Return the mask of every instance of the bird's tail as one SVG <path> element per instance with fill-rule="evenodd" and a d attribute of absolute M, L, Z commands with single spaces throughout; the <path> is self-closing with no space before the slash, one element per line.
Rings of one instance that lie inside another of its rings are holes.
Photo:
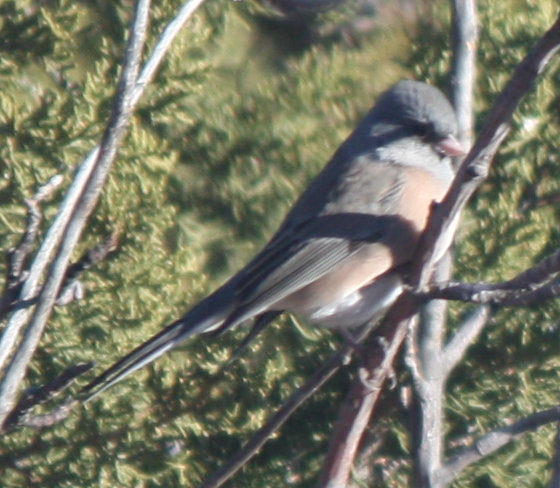
<path fill-rule="evenodd" d="M 78 396 L 82 403 L 87 403 L 108 388 L 117 383 L 137 370 L 148 364 L 191 337 L 206 332 L 213 330 L 225 320 L 213 314 L 208 314 L 205 319 L 200 320 L 200 308 L 196 308 L 183 317 L 171 324 L 147 341 L 135 349 L 95 378 L 80 391 Z"/>

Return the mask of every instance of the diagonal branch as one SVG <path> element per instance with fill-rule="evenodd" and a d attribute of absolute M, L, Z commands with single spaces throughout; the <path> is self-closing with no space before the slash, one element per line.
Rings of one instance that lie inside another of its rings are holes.
<path fill-rule="evenodd" d="M 48 414 L 38 415 L 33 416 L 30 412 L 34 407 L 45 403 L 57 396 L 68 388 L 74 381 L 78 377 L 84 374 L 94 367 L 94 363 L 91 362 L 74 365 L 66 369 L 57 377 L 49 383 L 38 388 L 29 388 L 23 395 L 21 399 L 5 421 L 0 431 L 1 434 L 17 427 L 24 426 L 38 428 L 50 426 L 66 417 L 77 402 L 73 399 L 60 405 Z"/>
<path fill-rule="evenodd" d="M 147 32 L 150 0 L 139 0 L 136 6 L 124 64 L 118 86 L 116 99 L 109 123 L 104 134 L 91 171 L 76 206 L 73 210 L 55 258 L 50 267 L 36 307 L 19 346 L 6 370 L 0 386 L 0 424 L 1 426 L 15 405 L 19 387 L 24 377 L 29 363 L 37 347 L 47 321 L 51 313 L 67 269 L 70 258 L 88 219 L 96 205 L 107 176 L 129 123 L 132 112 L 131 93 L 137 79 L 142 52 Z"/>
<path fill-rule="evenodd" d="M 342 366 L 348 362 L 352 352 L 351 346 L 345 345 L 311 376 L 307 382 L 295 392 L 269 420 L 253 436 L 228 462 L 204 481 L 198 488 L 216 488 L 221 486 L 246 464 L 260 449 L 275 431 L 282 426 L 289 417 L 318 389 L 336 373 Z"/>
<path fill-rule="evenodd" d="M 399 314 L 403 311 L 412 310 L 413 306 L 403 297 L 391 310 L 380 329 L 375 331 L 375 337 L 371 336 L 364 350 L 368 351 L 365 363 L 361 369 L 359 378 L 355 381 L 340 410 L 336 425 L 329 444 L 329 449 L 317 486 L 323 488 L 335 488 L 347 485 L 358 449 L 361 440 L 376 406 L 386 379 L 392 371 L 392 366 L 406 336 L 409 326 L 409 319 Z M 380 352 L 379 344 L 387 344 Z"/>
<path fill-rule="evenodd" d="M 85 191 L 86 186 L 95 187 L 92 183 L 92 175 L 100 160 L 101 145 L 92 150 L 79 168 L 55 219 L 49 229 L 34 259 L 27 277 L 21 287 L 19 297 L 22 302 L 36 300 L 41 285 L 40 281 L 45 274 L 48 266 L 61 241 L 64 232 L 69 226 L 69 222 L 76 215 L 75 210 Z M 171 44 L 181 29 L 204 0 L 187 0 L 177 15 L 167 26 L 155 47 L 142 72 L 138 78 L 131 77 L 132 84 L 128 88 L 126 104 L 121 100 L 129 115 L 138 102 L 146 87 L 153 78 Z M 7 368 L 17 349 L 21 350 L 21 346 L 18 342 L 31 317 L 31 309 L 22 308 L 13 312 L 0 338 L 0 372 L 4 371 L 7 376 Z M 10 382 L 2 381 L 0 388 L 0 424 L 14 404 L 18 380 L 23 379 L 23 372 L 27 366 L 27 361 L 21 361 L 16 369 L 12 369 Z M 119 121 L 114 119 L 116 129 L 126 129 L 126 117 Z M 53 303 L 54 289 L 60 286 L 52 281 L 48 302 Z M 44 325 L 35 329 L 35 337 L 32 342 L 37 342 Z M 142 1 L 138 6 L 142 6 L 143 16 L 147 15 L 147 8 L 143 8 L 149 3 Z M 79 227 L 75 227 L 73 241 L 80 232 Z M 50 313 L 44 301 L 44 312 Z M 40 321 L 46 320 L 44 313 Z M 62 268 L 59 273 L 64 274 Z M 59 265 L 64 264 L 59 260 Z M 133 32 L 137 29 L 133 26 Z"/>
<path fill-rule="evenodd" d="M 68 190 L 57 215 L 50 227 L 34 259 L 26 279 L 23 283 L 19 295 L 21 302 L 29 302 L 35 299 L 40 289 L 40 281 L 44 275 L 61 240 L 64 231 L 80 198 L 97 159 L 100 147 L 96 146 L 89 154 L 80 166 L 76 173 L 72 184 Z M 132 107 L 136 106 L 146 87 L 153 78 L 171 44 L 181 29 L 204 0 L 187 0 L 176 17 L 171 21 L 165 29 L 134 86 L 130 101 Z M 12 315 L 0 338 L 0 372 L 4 370 L 17 347 L 17 343 L 32 313 L 29 309 L 23 308 Z"/>
<path fill-rule="evenodd" d="M 315 372 L 306 383 L 295 392 L 282 406 L 227 463 L 203 482 L 198 488 L 217 488 L 221 486 L 246 464 L 259 450 L 276 430 L 281 427 L 290 416 L 316 391 L 342 367 L 349 362 L 357 344 L 363 341 L 370 333 L 374 324 L 363 327 L 354 340 L 352 345 L 346 344 Z M 381 366 L 376 372 L 374 376 L 360 382 L 367 390 L 367 394 L 377 399 L 384 381 L 391 369 L 391 365 L 406 333 L 407 313 L 411 306 L 394 307 L 392 315 L 394 319 L 405 324 L 397 329 L 391 328 L 383 330 L 390 335 L 391 349 L 382 348 L 381 352 L 373 355 Z M 378 346 L 380 341 L 376 341 Z"/>
<path fill-rule="evenodd" d="M 515 70 L 512 77 L 500 94 L 493 107 L 476 143 L 459 169 L 458 173 L 446 197 L 434 210 L 430 224 L 423 237 L 418 254 L 423 258 L 415 261 L 417 270 L 415 283 L 420 289 L 427 283 L 434 258 L 450 239 L 455 223 L 466 204 L 488 174 L 493 157 L 509 131 L 512 116 L 522 98 L 532 87 L 536 80 L 560 48 L 560 15 L 553 25 L 535 45 Z"/>
<path fill-rule="evenodd" d="M 447 461 L 445 465 L 438 474 L 439 481 L 444 485 L 451 483 L 458 475 L 463 470 L 474 463 L 480 461 L 527 432 L 533 431 L 542 426 L 552 422 L 558 422 L 560 419 L 560 405 L 553 408 L 539 412 L 515 422 L 511 425 L 500 428 L 488 433 L 478 440 L 471 446 Z"/>
<path fill-rule="evenodd" d="M 464 321 L 443 350 L 441 367 L 446 377 L 451 373 L 454 368 L 464 356 L 467 349 L 472 344 L 482 331 L 487 323 L 490 315 L 490 311 L 489 307 L 481 306 L 475 309 Z"/>

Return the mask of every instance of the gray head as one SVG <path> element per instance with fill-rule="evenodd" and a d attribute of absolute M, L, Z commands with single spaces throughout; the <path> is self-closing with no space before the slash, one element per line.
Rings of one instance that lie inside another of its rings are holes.
<path fill-rule="evenodd" d="M 456 155 L 464 153 L 463 149 L 455 138 L 458 130 L 455 112 L 449 102 L 439 89 L 422 82 L 410 80 L 402 80 L 383 94 L 366 119 L 370 119 L 374 135 L 381 136 L 396 129 L 401 129 L 413 135 L 420 137 L 426 142 L 437 145 L 440 149 L 448 155 Z"/>
<path fill-rule="evenodd" d="M 457 156 L 465 153 L 465 149 L 456 138 L 457 132 L 457 123 L 455 113 L 451 105 L 439 89 L 422 82 L 402 79 L 380 97 L 376 104 L 359 124 L 355 130 L 340 148 L 337 154 L 343 160 L 373 152 L 408 141 L 411 155 L 414 148 L 410 144 L 433 150 L 433 155 L 448 156 Z"/>

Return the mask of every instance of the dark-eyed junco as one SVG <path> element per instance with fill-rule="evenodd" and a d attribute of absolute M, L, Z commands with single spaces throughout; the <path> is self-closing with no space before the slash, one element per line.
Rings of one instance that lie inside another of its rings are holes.
<path fill-rule="evenodd" d="M 85 402 L 141 367 L 149 363 L 195 334 L 224 330 L 253 318 L 260 328 L 283 311 L 295 313 L 311 321 L 327 327 L 348 328 L 364 324 L 391 305 L 402 291 L 402 279 L 397 268 L 411 259 L 420 236 L 426 225 L 432 203 L 444 196 L 454 176 L 450 157 L 466 152 L 455 137 L 457 129 L 456 116 L 450 104 L 439 90 L 425 83 L 405 80 L 401 81 L 385 92 L 295 204 L 272 239 L 254 259 L 220 288 L 196 305 L 181 318 L 131 352 L 87 385 L 83 391 Z"/>

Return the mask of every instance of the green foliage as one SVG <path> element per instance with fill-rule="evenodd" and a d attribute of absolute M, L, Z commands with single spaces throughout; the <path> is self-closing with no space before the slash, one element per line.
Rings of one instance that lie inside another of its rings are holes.
<path fill-rule="evenodd" d="M 30 384 L 44 384 L 71 364 L 96 358 L 103 368 L 177 317 L 243 265 L 270 236 L 293 201 L 383 89 L 399 78 L 414 76 L 444 84 L 451 60 L 448 20 L 439 1 L 415 28 L 387 15 L 377 27 L 348 41 L 335 28 L 356 14 L 352 6 L 296 26 L 253 4 L 209 1 L 184 30 L 142 102 L 98 208 L 80 246 L 81 253 L 117 227 L 122 233 L 120 249 L 84 278 L 87 299 L 56 310 L 32 367 Z M 6 436 L 0 444 L 0 478 L 2 486 L 193 486 L 226 461 L 325 358 L 340 341 L 335 334 L 305 327 L 289 317 L 269 328 L 239 360 L 224 366 L 246 331 L 238 330 L 221 337 L 197 339 L 104 394 L 57 427 L 38 432 L 26 429 Z M 25 226 L 24 200 L 52 175 L 61 172 L 68 176 L 99 139 L 110 109 L 131 10 L 130 0 L 26 2 L 17 0 L 0 3 L 0 137 L 0 250 L 15 245 Z M 492 177 L 480 192 L 465 219 L 458 254 L 458 276 L 471 280 L 507 279 L 553 249 L 558 242 L 554 143 L 558 140 L 557 69 L 525 101 L 509 141 L 496 162 Z M 450 438 L 479 433 L 553 404 L 558 372 L 556 306 L 552 304 L 526 311 L 502 311 L 451 382 L 448 406 Z M 313 486 L 340 405 L 354 368 L 347 368 L 309 401 L 236 478 L 231 486 Z M 554 1 L 510 1 L 481 6 L 480 72 L 477 99 L 481 119 L 518 61 L 553 20 Z M 550 433 L 544 430 L 522 440 L 466 473 L 456 486 L 509 486 L 514 478 L 529 486 L 545 486 L 551 449 Z M 380 422 L 393 428 L 382 454 L 403 463 L 382 485 L 405 486 L 410 469 L 405 427 L 389 410 Z M 181 2 L 153 2 L 150 47 Z M 45 208 L 46 222 L 53 216 L 62 192 Z M 455 327 L 461 310 L 453 310 Z"/>

